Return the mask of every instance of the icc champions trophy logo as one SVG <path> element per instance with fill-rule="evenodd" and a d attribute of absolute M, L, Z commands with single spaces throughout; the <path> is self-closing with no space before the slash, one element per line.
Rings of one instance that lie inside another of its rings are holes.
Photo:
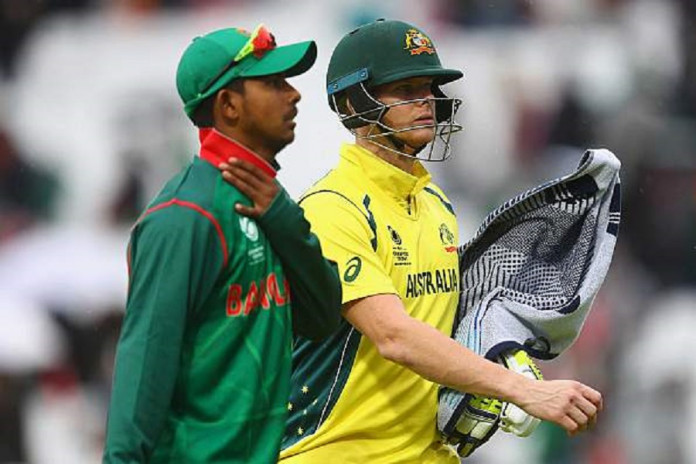
<path fill-rule="evenodd" d="M 258 229 L 254 221 L 246 217 L 240 217 L 239 220 L 241 231 L 246 235 L 248 239 L 254 242 L 258 240 L 259 236 Z"/>

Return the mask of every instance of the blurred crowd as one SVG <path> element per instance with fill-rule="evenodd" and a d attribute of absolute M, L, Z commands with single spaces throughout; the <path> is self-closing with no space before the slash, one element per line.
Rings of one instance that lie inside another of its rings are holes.
<path fill-rule="evenodd" d="M 528 440 L 499 435 L 466 462 L 479 463 L 696 464 L 696 369 L 687 356 L 696 339 L 690 332 L 696 325 L 696 3 L 692 0 L 446 0 L 420 1 L 223 0 L 0 0 L 0 463 L 87 463 L 100 461 L 114 352 L 125 302 L 126 280 L 125 250 L 130 226 L 160 184 L 196 151 L 195 133 L 182 114 L 173 84 L 174 65 L 192 36 L 229 25 L 251 27 L 262 21 L 284 34 L 282 39 L 315 38 L 321 53 L 315 70 L 298 85 L 303 94 L 296 142 L 281 155 L 281 178 L 295 197 L 331 166 L 342 132 L 325 107 L 323 76 L 328 53 L 341 35 L 355 25 L 384 15 L 416 23 L 432 34 L 446 66 L 464 69 L 466 80 L 447 90 L 465 100 L 459 118 L 466 130 L 455 143 L 454 158 L 442 165 L 428 165 L 458 210 L 461 241 L 469 239 L 487 212 L 517 192 L 571 171 L 586 147 L 607 147 L 622 160 L 623 217 L 612 268 L 582 333 L 572 350 L 541 366 L 547 378 L 574 377 L 594 386 L 605 393 L 605 410 L 595 430 L 574 440 L 546 423 Z"/>

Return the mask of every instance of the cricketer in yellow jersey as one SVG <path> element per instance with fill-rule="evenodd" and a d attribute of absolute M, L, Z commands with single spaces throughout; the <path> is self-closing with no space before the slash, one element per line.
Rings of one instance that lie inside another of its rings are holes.
<path fill-rule="evenodd" d="M 391 298 L 403 304 L 403 313 L 436 329 L 446 338 L 451 330 L 458 292 L 457 222 L 443 193 L 430 182 L 430 176 L 420 163 L 415 165 L 413 174 L 407 173 L 358 145 L 343 145 L 338 166 L 307 193 L 300 202 L 315 234 L 321 237 L 323 253 L 338 261 L 345 303 L 384 298 L 384 304 Z M 440 444 L 436 427 L 437 385 L 399 364 L 386 360 L 376 344 L 347 320 L 331 343 L 317 344 L 302 340 L 296 342 L 290 404 L 290 417 L 281 455 L 292 462 L 351 462 L 354 458 L 367 462 L 439 462 L 450 457 L 450 450 Z"/>
<path fill-rule="evenodd" d="M 338 166 L 303 195 L 301 203 L 326 256 L 338 264 L 343 290 L 343 320 L 340 329 L 321 343 L 295 337 L 288 422 L 279 459 L 284 463 L 459 463 L 458 455 L 440 440 L 436 427 L 438 385 L 515 403 L 531 415 L 559 424 L 573 435 L 594 423 L 603 401 L 600 393 L 576 381 L 545 381 L 530 379 L 476 355 L 449 337 L 458 300 L 457 226 L 452 206 L 419 160 L 444 160 L 449 154 L 449 136 L 461 128 L 453 122 L 460 101 L 446 97 L 439 86 L 462 77 L 461 71 L 443 68 L 431 39 L 416 26 L 397 21 L 378 20 L 352 31 L 341 40 L 332 54 L 327 75 L 328 101 L 344 125 L 356 136 L 355 144 L 342 146 Z"/>

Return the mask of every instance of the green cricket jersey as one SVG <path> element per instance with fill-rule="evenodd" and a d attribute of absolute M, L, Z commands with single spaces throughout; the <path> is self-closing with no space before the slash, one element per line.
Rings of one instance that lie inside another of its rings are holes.
<path fill-rule="evenodd" d="M 291 365 L 293 323 L 297 333 L 316 339 L 335 331 L 340 319 L 341 290 L 335 265 L 323 258 L 317 237 L 312 234 L 301 210 L 282 189 L 268 210 L 257 222 L 234 212 L 235 203 L 251 204 L 247 198 L 223 179 L 216 166 L 232 155 L 252 162 L 273 176 L 273 167 L 216 131 L 202 131 L 201 155 L 168 182 L 133 228 L 128 255 L 130 280 L 126 313 L 118 346 L 104 457 L 104 463 L 275 463 L 286 419 Z"/>

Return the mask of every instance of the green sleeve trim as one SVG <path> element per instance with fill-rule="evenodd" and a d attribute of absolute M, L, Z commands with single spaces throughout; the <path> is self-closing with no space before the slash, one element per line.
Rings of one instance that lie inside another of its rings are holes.
<path fill-rule="evenodd" d="M 371 240 L 371 244 L 373 251 L 377 251 L 377 225 L 372 212 L 369 208 L 371 201 L 370 197 L 366 194 L 363 199 L 363 204 L 365 207 L 368 214 L 367 218 L 368 224 L 373 234 L 373 238 Z"/>
<path fill-rule="evenodd" d="M 145 217 L 154 212 L 175 205 L 191 209 L 199 213 L 211 222 L 215 229 L 221 244 L 221 248 L 223 256 L 223 269 L 227 266 L 229 257 L 228 246 L 221 225 L 214 216 L 214 215 L 199 205 L 192 202 L 181 200 L 175 198 L 163 203 L 152 207 L 147 210 L 143 214 L 138 220 L 136 224 L 141 222 Z"/>
<path fill-rule="evenodd" d="M 454 216 L 456 216 L 454 209 L 452 205 L 452 204 L 447 201 L 437 192 L 433 189 L 425 186 L 424 191 L 425 191 L 431 194 L 439 199 L 440 201 L 450 213 Z"/>

